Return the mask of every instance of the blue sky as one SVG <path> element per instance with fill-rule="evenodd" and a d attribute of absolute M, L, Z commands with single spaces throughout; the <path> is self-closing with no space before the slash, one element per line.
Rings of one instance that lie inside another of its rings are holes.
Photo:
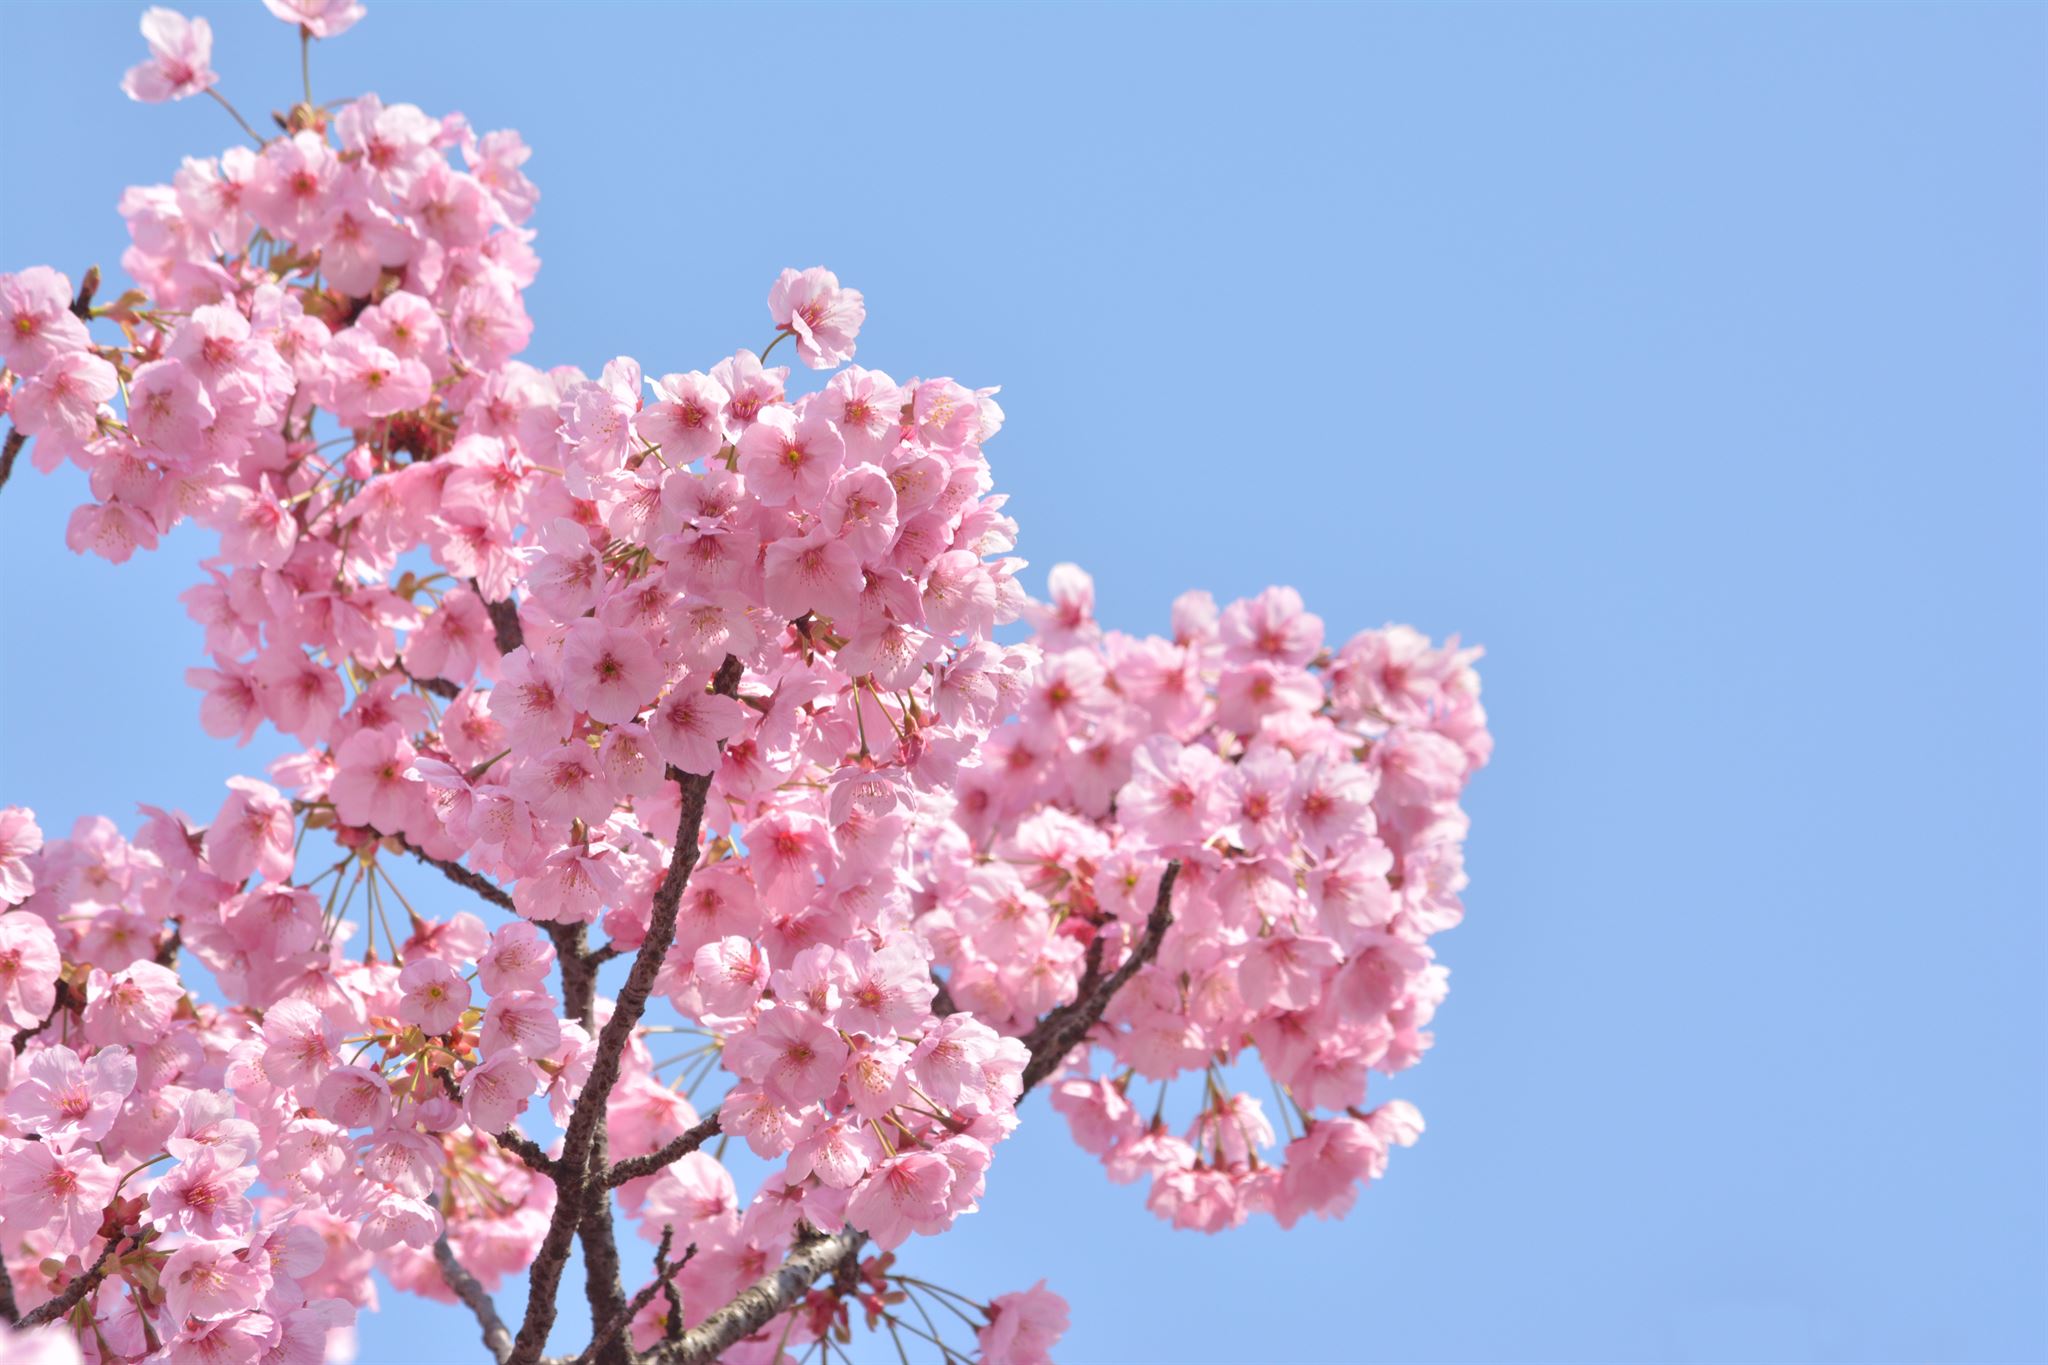
<path fill-rule="evenodd" d="M 1070 1145 L 1041 1099 L 999 1159 L 983 1214 L 903 1260 L 982 1296 L 1049 1277 L 1076 1310 L 1063 1360 L 2031 1360 L 2048 1356 L 2044 952 L 2044 396 L 2048 359 L 2048 10 L 2020 5 L 730 9 L 372 4 L 366 22 L 314 54 L 322 98 L 367 90 L 525 132 L 542 190 L 534 361 L 686 370 L 766 338 L 765 288 L 781 266 L 826 263 L 868 297 L 863 363 L 1002 386 L 1009 426 L 989 451 L 1034 565 L 1086 564 L 1111 625 L 1157 630 L 1175 592 L 1293 583 L 1339 634 L 1397 619 L 1479 643 L 1499 753 L 1471 791 L 1469 920 L 1441 943 L 1454 985 L 1428 1062 L 1384 1089 L 1419 1103 L 1431 1129 L 1344 1223 L 1203 1237 L 1168 1231 Z M 269 757 L 207 740 L 181 675 L 201 643 L 176 600 L 206 543 L 196 531 L 119 570 L 65 551 L 61 528 L 84 480 L 21 470 L 0 496 L 0 799 L 35 805 L 48 828 L 144 800 L 211 814 L 224 777 Z M 235 130 L 209 101 L 134 107 L 115 84 L 141 52 L 136 4 L 0 8 L 9 104 L 0 132 L 0 268 L 118 262 L 120 187 L 168 179 L 180 155 L 230 146 Z M 224 89 L 253 113 L 292 97 L 296 40 L 252 2 L 211 10 Z M 476 1344 L 467 1319 L 406 1303 L 363 1326 L 363 1360 L 467 1358 Z"/>

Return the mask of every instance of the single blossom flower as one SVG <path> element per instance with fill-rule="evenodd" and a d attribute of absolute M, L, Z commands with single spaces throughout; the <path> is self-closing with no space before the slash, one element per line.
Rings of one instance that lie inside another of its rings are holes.
<path fill-rule="evenodd" d="M 150 7 L 141 19 L 141 31 L 151 51 L 150 59 L 128 70 L 121 87 L 134 100 L 149 102 L 182 99 L 210 88 L 219 79 L 210 66 L 212 32 L 206 18 L 191 19 L 168 8 Z"/>

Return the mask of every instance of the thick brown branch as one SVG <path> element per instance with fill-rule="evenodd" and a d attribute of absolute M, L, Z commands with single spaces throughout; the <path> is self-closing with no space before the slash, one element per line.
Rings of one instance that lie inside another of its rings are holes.
<path fill-rule="evenodd" d="M 484 604 L 493 626 L 496 645 L 501 655 L 509 654 L 523 646 L 524 640 L 517 604 L 511 600 L 490 601 L 477 580 L 471 579 L 470 584 Z"/>
<path fill-rule="evenodd" d="M 720 1116 L 716 1110 L 653 1153 L 622 1160 L 612 1165 L 605 1174 L 604 1183 L 607 1188 L 614 1188 L 631 1180 L 657 1172 L 690 1152 L 696 1151 L 706 1141 L 720 1131 Z"/>
<path fill-rule="evenodd" d="M 0 487 L 4 487 L 10 477 L 18 456 L 28 439 L 24 434 L 17 430 L 10 429 L 5 439 L 4 444 L 0 444 Z"/>
<path fill-rule="evenodd" d="M 555 1299 L 572 1240 L 590 1198 L 608 1199 L 601 1171 L 593 1176 L 590 1160 L 597 1130 L 605 1116 L 609 1097 L 619 1075 L 621 1057 L 643 1013 L 657 975 L 673 940 L 680 899 L 698 858 L 703 815 L 712 777 L 671 772 L 681 785 L 681 811 L 671 862 L 653 897 L 648 930 L 599 1039 L 591 1071 L 570 1117 L 559 1165 L 564 1177 L 557 1185 L 557 1204 L 530 1273 L 528 1303 L 511 1358 L 515 1365 L 529 1365 L 538 1360 L 556 1313 Z M 739 660 L 727 655 L 716 675 L 713 690 L 728 697 L 735 695 L 742 670 Z"/>
<path fill-rule="evenodd" d="M 858 1253 L 867 1240 L 867 1233 L 850 1230 L 802 1243 L 780 1266 L 735 1296 L 729 1303 L 677 1340 L 666 1342 L 644 1358 L 652 1365 L 705 1365 L 794 1305 L 802 1301 L 815 1281 Z"/>
<path fill-rule="evenodd" d="M 499 1315 L 490 1296 L 473 1274 L 461 1265 L 444 1233 L 434 1244 L 434 1256 L 449 1287 L 474 1314 L 481 1329 L 483 1343 L 494 1359 L 502 1364 L 510 1355 L 512 1343 L 511 1333 Z"/>
<path fill-rule="evenodd" d="M 564 1015 L 581 1025 L 587 1032 L 595 1029 L 595 989 L 598 961 L 587 949 L 587 934 L 585 925 L 546 921 L 541 926 L 556 950 L 558 967 L 562 976 Z"/>
<path fill-rule="evenodd" d="M 664 1344 L 645 1358 L 660 1365 L 703 1365 L 802 1301 L 815 1281 L 850 1256 L 857 1256 L 867 1234 L 850 1229 L 801 1246 L 775 1271 L 761 1278 L 676 1341 Z M 1155 956 L 1172 921 L 1171 895 L 1181 867 L 1177 861 L 1167 864 L 1142 938 L 1124 962 L 1106 978 L 1084 988 L 1073 1003 L 1049 1014 L 1027 1038 L 1032 1055 L 1023 1073 L 1022 1096 L 1051 1074 L 1100 1018 L 1118 991 Z"/>
<path fill-rule="evenodd" d="M 11 1278 L 6 1269 L 4 1262 L 0 1262 L 0 1319 L 10 1324 L 18 1323 L 20 1314 L 15 1298 Z"/>
<path fill-rule="evenodd" d="M 19 1321 L 20 1328 L 29 1329 L 59 1320 L 86 1297 L 102 1281 L 120 1238 L 109 1240 L 94 1264 L 82 1274 L 72 1280 L 61 1293 L 22 1316 Z"/>
<path fill-rule="evenodd" d="M 586 1283 L 586 1298 L 592 1325 L 609 1322 L 627 1311 L 627 1301 L 610 1200 L 599 1176 L 610 1165 L 608 1121 L 601 1117 L 594 1129 L 585 1164 L 586 1181 L 582 1193 L 582 1217 L 576 1234 L 582 1246 Z M 612 1340 L 598 1343 L 593 1347 L 595 1365 L 633 1365 L 629 1341 Z"/>

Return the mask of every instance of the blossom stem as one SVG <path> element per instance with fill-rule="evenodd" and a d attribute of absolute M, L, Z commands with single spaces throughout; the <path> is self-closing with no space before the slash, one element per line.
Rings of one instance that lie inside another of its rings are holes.
<path fill-rule="evenodd" d="M 116 1193 L 124 1185 L 127 1179 L 155 1165 L 172 1159 L 171 1154 L 164 1152 L 157 1155 L 123 1173 L 115 1187 Z"/>
<path fill-rule="evenodd" d="M 237 108 L 214 88 L 209 86 L 205 93 L 226 109 L 236 122 L 255 143 L 260 148 L 266 145 L 265 140 L 249 123 L 241 114 Z"/>

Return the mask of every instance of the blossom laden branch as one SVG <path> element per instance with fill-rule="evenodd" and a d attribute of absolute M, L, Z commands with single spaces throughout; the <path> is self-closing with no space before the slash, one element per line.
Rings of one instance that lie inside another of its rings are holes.
<path fill-rule="evenodd" d="M 590 1199 L 605 1197 L 604 1171 L 590 1172 L 590 1157 L 626 1047 L 652 993 L 654 979 L 673 939 L 682 892 L 697 862 L 704 810 L 712 775 L 669 772 L 681 787 L 681 811 L 670 862 L 653 896 L 648 929 L 599 1039 L 591 1070 L 573 1109 L 557 1166 L 563 1177 L 557 1184 L 557 1204 L 529 1276 L 529 1302 L 514 1347 L 510 1365 L 531 1365 L 539 1358 L 555 1316 L 555 1298 L 572 1239 Z M 726 655 L 716 674 L 710 691 L 727 699 L 735 696 L 743 669 L 738 659 Z"/>
<path fill-rule="evenodd" d="M 1143 935 L 1129 956 L 1107 979 L 1096 983 L 1075 1001 L 1052 1012 L 1026 1038 L 1032 1056 L 1023 1073 L 1024 1088 L 1027 1093 L 1059 1067 L 1069 1052 L 1085 1037 L 1123 986 L 1156 956 L 1173 919 L 1170 898 L 1182 867 L 1178 860 L 1166 864 Z"/>
<path fill-rule="evenodd" d="M 186 164 L 173 188 L 124 196 L 136 286 L 105 306 L 46 266 L 0 277 L 0 467 L 77 465 L 93 494 L 63 530 L 70 547 L 120 563 L 190 518 L 220 535 L 205 581 L 184 597 L 213 666 L 190 671 L 208 733 L 245 742 L 267 724 L 302 747 L 231 793 L 204 827 L 152 807 L 133 842 L 101 819 L 47 843 L 25 807 L 0 807 L 0 1034 L 19 1049 L 0 1149 L 0 1255 L 21 1267 L 88 1258 L 104 1228 L 137 1229 L 67 1316 L 135 1312 L 150 1351 L 196 1360 L 250 1342 L 310 1357 L 366 1297 L 370 1268 L 441 1298 L 428 1252 L 502 1365 L 634 1365 L 634 1318 L 662 1297 L 664 1359 L 844 1339 L 856 1302 L 892 1332 L 922 1330 L 883 1311 L 894 1250 L 977 1209 L 1023 1093 L 1059 1075 L 1053 1106 L 1119 1179 L 1150 1178 L 1148 1209 L 1186 1228 L 1341 1214 L 1421 1123 L 1399 1100 L 1363 1110 L 1366 1076 L 1418 1061 L 1444 981 L 1427 939 L 1462 916 L 1459 791 L 1490 750 L 1471 651 L 1392 626 L 1335 646 L 1289 588 L 1219 606 L 1200 592 L 1174 603 L 1171 636 L 1136 639 L 1096 623 L 1087 574 L 1055 565 L 1044 603 L 1025 596 L 1017 530 L 984 449 L 1005 421 L 993 390 L 851 366 L 866 304 L 824 267 L 784 271 L 769 291 L 772 345 L 659 377 L 622 355 L 596 376 L 524 364 L 534 198 L 519 137 L 370 97 L 315 106 L 307 70 L 279 135 Z M 214 93 L 206 22 L 152 8 L 127 90 L 141 100 Z M 682 1228 L 726 1276 L 768 1242 L 789 1259 L 688 1331 L 669 1249 Z M 1044 1359 L 1066 1308 L 1044 1288 L 970 1305 L 991 1358 Z M 420 915 L 391 871 L 406 850 L 511 921 Z M 541 1357 L 572 1248 L 580 1245 L 592 1332 L 582 1356 Z M 301 56 L 360 17 L 357 0 L 266 0 L 301 30 Z M 654 1282 L 629 1295 L 620 1267 L 622 1209 L 664 1238 Z M 276 1249 L 308 1224 L 359 1251 L 300 1274 Z M 724 1159 L 730 1138 L 783 1167 L 748 1194 Z M 508 1325 L 481 1286 L 510 1271 L 529 1277 L 520 1321 Z M 1278 1109 L 1232 1089 L 1223 1064 L 1257 1057 Z M 518 1125 L 540 1094 L 565 1134 L 554 1157 Z M 1195 1034 L 1230 1044 L 1162 1061 L 1159 1038 Z M 840 372 L 798 394 L 777 358 Z M 174 1118 L 167 1150 L 117 1115 Z M 1164 1069 L 1149 1126 L 1127 1088 Z M 193 1065 L 136 1067 L 138 1038 Z M 609 1014 L 598 975 L 628 958 Z M 341 855 L 300 865 L 316 831 Z M 640 1039 L 695 1035 L 669 1058 Z M 658 993 L 682 1022 L 646 1023 Z M 1029 642 L 994 637 L 1028 617 Z"/>
<path fill-rule="evenodd" d="M 857 1253 L 868 1237 L 865 1232 L 849 1229 L 802 1246 L 773 1271 L 750 1286 L 671 1346 L 665 1347 L 653 1357 L 664 1365 L 701 1365 L 752 1334 L 801 1301 L 815 1280 Z M 1023 1072 L 1023 1093 L 1027 1093 L 1052 1073 L 1099 1019 L 1119 990 L 1156 956 L 1173 919 L 1170 899 L 1182 865 L 1176 859 L 1166 865 L 1140 942 L 1117 970 L 1076 1001 L 1051 1013 L 1030 1036 L 1030 1058 Z"/>

